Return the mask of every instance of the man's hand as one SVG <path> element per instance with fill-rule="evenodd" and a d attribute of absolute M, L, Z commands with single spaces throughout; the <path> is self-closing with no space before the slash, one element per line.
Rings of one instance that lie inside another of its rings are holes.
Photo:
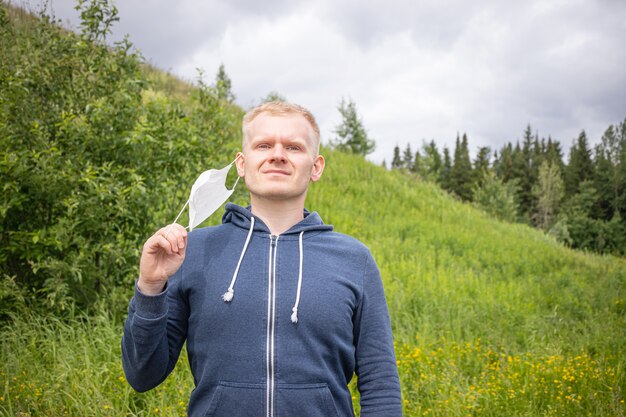
<path fill-rule="evenodd" d="M 167 231 L 170 226 L 165 227 L 159 230 L 147 240 L 143 247 L 140 263 L 140 273 L 137 285 L 140 291 L 147 295 L 156 295 L 163 291 L 166 282 L 180 267 L 185 258 L 187 243 L 187 232 L 185 228 L 179 224 L 172 224 L 168 235 Z"/>

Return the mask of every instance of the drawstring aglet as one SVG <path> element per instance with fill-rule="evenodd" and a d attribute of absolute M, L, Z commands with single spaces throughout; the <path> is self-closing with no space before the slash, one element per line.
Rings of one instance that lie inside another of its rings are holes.
<path fill-rule="evenodd" d="M 291 322 L 294 323 L 294 324 L 298 322 L 298 314 L 297 316 L 298 309 L 295 307 L 292 309 Z"/>
<path fill-rule="evenodd" d="M 221 296 L 224 302 L 231 302 L 234 296 L 234 290 L 230 288 L 229 288 L 227 292 Z"/>

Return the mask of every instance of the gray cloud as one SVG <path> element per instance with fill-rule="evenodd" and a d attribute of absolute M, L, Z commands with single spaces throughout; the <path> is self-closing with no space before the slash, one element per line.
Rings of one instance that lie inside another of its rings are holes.
<path fill-rule="evenodd" d="M 352 96 L 371 135 L 377 140 L 378 149 L 371 159 L 391 158 L 393 146 L 410 142 L 416 147 L 424 138 L 451 147 L 458 132 L 468 132 L 473 151 L 480 146 L 500 147 L 504 142 L 519 139 L 528 123 L 544 137 L 551 135 L 568 149 L 572 139 L 584 128 L 592 141 L 597 141 L 608 125 L 626 118 L 626 49 L 621 45 L 626 37 L 626 2 L 619 0 L 533 0 L 525 2 L 442 0 L 335 1 L 321 0 L 306 2 L 234 0 L 229 2 L 184 0 L 176 2 L 127 0 L 118 2 L 120 21 L 114 29 L 116 40 L 126 33 L 148 61 L 188 79 L 195 79 L 195 68 L 201 67 L 211 79 L 220 64 L 224 62 L 240 104 L 247 108 L 273 89 L 311 108 L 318 117 L 325 138 L 329 139 L 340 117 L 335 109 L 341 97 Z M 51 0 L 57 16 L 77 22 L 70 0 Z"/>

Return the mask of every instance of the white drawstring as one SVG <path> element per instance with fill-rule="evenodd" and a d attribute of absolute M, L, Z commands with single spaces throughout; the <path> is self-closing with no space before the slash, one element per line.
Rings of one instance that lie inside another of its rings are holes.
<path fill-rule="evenodd" d="M 234 286 L 238 275 L 239 269 L 253 232 L 255 220 L 254 217 L 251 217 L 251 223 L 249 231 L 242 251 L 235 271 L 229 287 L 226 293 L 222 295 L 223 302 L 229 302 L 233 300 L 234 294 Z"/>
<path fill-rule="evenodd" d="M 302 231 L 299 236 L 299 272 L 297 290 L 296 299 L 295 304 L 292 310 L 291 320 L 293 324 L 298 322 L 298 308 L 300 300 L 301 287 L 302 283 L 303 267 L 303 244 L 302 240 L 304 231 Z"/>

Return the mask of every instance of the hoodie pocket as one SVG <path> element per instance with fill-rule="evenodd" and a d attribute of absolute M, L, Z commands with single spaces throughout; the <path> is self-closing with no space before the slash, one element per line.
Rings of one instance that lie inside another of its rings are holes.
<path fill-rule="evenodd" d="M 326 383 L 317 383 L 315 384 L 277 384 L 275 388 L 275 416 L 302 417 L 338 417 L 338 413 L 331 393 Z M 221 381 L 216 389 L 204 417 L 260 417 L 265 416 L 265 405 L 266 386 L 262 384 L 255 384 L 228 382 Z"/>
<path fill-rule="evenodd" d="M 330 390 L 326 383 L 318 383 L 314 384 L 278 384 L 276 395 L 276 416 L 282 416 L 315 417 L 338 417 L 338 413 Z"/>
<path fill-rule="evenodd" d="M 264 416 L 265 392 L 265 384 L 255 384 L 228 382 L 220 382 L 215 391 L 208 409 L 204 416 L 209 417 L 251 417 Z"/>

